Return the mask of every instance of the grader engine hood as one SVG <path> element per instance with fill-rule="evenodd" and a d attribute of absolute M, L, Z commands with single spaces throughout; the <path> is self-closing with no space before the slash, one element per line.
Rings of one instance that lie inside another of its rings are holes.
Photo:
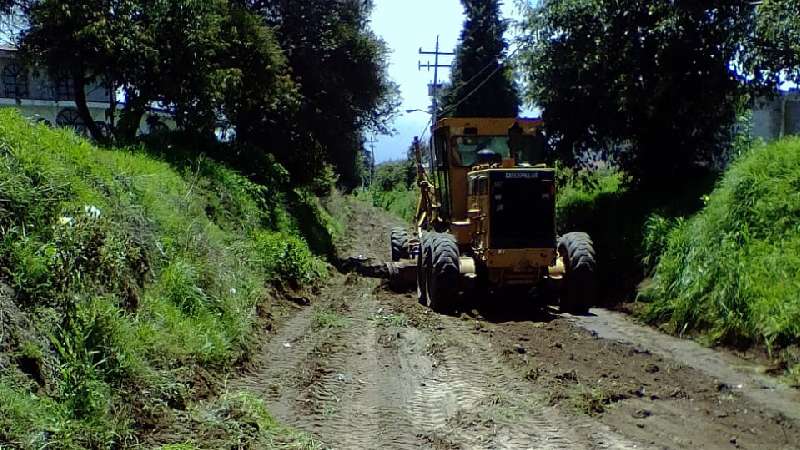
<path fill-rule="evenodd" d="M 510 249 L 551 248 L 555 247 L 556 232 L 555 227 L 555 175 L 553 170 L 520 169 L 498 170 L 490 170 L 489 176 L 490 198 L 490 220 L 489 247 L 493 249 Z"/>

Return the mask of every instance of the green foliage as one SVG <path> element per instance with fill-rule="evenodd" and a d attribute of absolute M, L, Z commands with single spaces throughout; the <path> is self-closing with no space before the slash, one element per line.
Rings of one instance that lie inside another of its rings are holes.
<path fill-rule="evenodd" d="M 386 133 L 399 101 L 399 92 L 396 85 L 389 80 L 387 72 L 389 51 L 383 41 L 370 30 L 369 21 L 372 8 L 372 1 L 347 1 L 311 0 L 300 2 L 289 2 L 281 0 L 258 0 L 251 3 L 265 21 L 276 28 L 279 41 L 286 52 L 293 75 L 299 83 L 303 101 L 300 113 L 292 125 L 297 134 L 309 136 L 313 142 L 303 142 L 304 154 L 290 147 L 278 150 L 299 155 L 298 162 L 316 161 L 320 157 L 333 165 L 340 176 L 340 184 L 349 190 L 361 182 L 357 169 L 365 134 L 371 132 Z M 292 174 L 300 179 L 310 174 L 295 169 L 295 165 L 288 165 Z"/>
<path fill-rule="evenodd" d="M 649 218 L 655 213 L 667 220 L 696 212 L 703 207 L 702 195 L 711 191 L 716 174 L 702 171 L 694 171 L 687 175 L 685 183 L 673 186 L 671 190 L 646 190 L 629 188 L 624 173 L 612 170 L 576 171 L 559 168 L 559 189 L 556 208 L 558 230 L 561 234 L 572 231 L 587 231 L 593 240 L 598 260 L 598 275 L 600 279 L 601 297 L 616 302 L 635 296 L 636 287 L 657 259 L 652 253 L 658 245 L 657 241 L 645 239 L 643 231 Z"/>
<path fill-rule="evenodd" d="M 225 146 L 217 157 L 258 177 L 271 166 L 268 154 L 288 169 L 294 181 L 310 184 L 332 164 L 341 176 L 340 181 L 350 189 L 358 182 L 357 163 L 367 132 L 385 133 L 398 103 L 398 90 L 387 76 L 387 54 L 385 44 L 368 28 L 372 2 L 305 1 L 300 3 L 271 0 L 245 2 L 226 0 L 81 0 L 64 3 L 56 0 L 14 0 L 30 26 L 18 36 L 26 57 L 57 80 L 66 80 L 75 87 L 75 101 L 87 129 L 96 141 L 109 140 L 90 117 L 83 88 L 97 81 L 114 91 L 123 90 L 126 98 L 110 132 L 116 142 L 127 144 L 135 140 L 141 123 L 152 103 L 162 105 L 173 115 L 184 141 L 218 144 L 217 132 L 222 129 L 235 145 Z"/>
<path fill-rule="evenodd" d="M 315 330 L 334 329 L 344 328 L 348 323 L 348 319 L 335 311 L 330 309 L 322 309 L 316 311 L 312 319 L 313 326 Z"/>
<path fill-rule="evenodd" d="M 251 394 L 239 392 L 225 394 L 220 401 L 210 404 L 197 404 L 190 411 L 197 431 L 189 443 L 183 443 L 178 446 L 170 446 L 164 448 L 185 449 L 198 448 L 194 445 L 204 448 L 254 448 L 300 450 L 313 450 L 321 448 L 321 444 L 308 435 L 294 431 L 280 425 L 271 415 L 262 401 Z"/>
<path fill-rule="evenodd" d="M 456 117 L 516 117 L 519 111 L 520 100 L 514 80 L 512 67 L 502 62 L 508 45 L 504 37 L 508 24 L 501 18 L 500 4 L 499 0 L 462 0 L 466 17 L 458 46 L 451 76 L 451 86 L 446 90 L 441 107 L 443 116 Z"/>
<path fill-rule="evenodd" d="M 710 196 L 703 211 L 688 220 L 675 222 L 666 235 L 666 242 L 657 245 L 664 248 L 656 267 L 652 285 L 641 296 L 650 303 L 645 317 L 654 322 L 666 322 L 674 332 L 697 331 L 708 333 L 712 342 L 740 345 L 762 344 L 771 350 L 783 348 L 797 342 L 800 332 L 800 277 L 800 260 L 797 256 L 800 249 L 800 231 L 796 219 L 800 213 L 800 200 L 797 194 L 800 182 L 800 140 L 794 138 L 755 148 L 735 162 Z M 664 226 L 650 228 L 650 233 L 664 233 Z M 661 243 L 661 238 L 650 236 L 648 241 Z"/>
<path fill-rule="evenodd" d="M 290 233 L 278 232 L 261 232 L 254 235 L 255 252 L 260 258 L 259 263 L 263 268 L 267 279 L 274 279 L 291 281 L 298 284 L 303 284 L 311 282 L 325 274 L 325 267 L 314 258 L 304 239 Z"/>
<path fill-rule="evenodd" d="M 599 150 L 616 160 L 635 182 L 664 186 L 699 161 L 710 161 L 715 153 L 727 148 L 732 138 L 730 131 L 746 101 L 746 78 L 733 75 L 729 64 L 751 49 L 747 43 L 753 28 L 751 1 L 682 2 L 641 0 L 555 0 L 531 11 L 526 26 L 531 50 L 523 56 L 528 85 L 527 98 L 541 107 L 548 134 L 561 159 L 571 165 L 579 164 L 585 150 Z"/>
<path fill-rule="evenodd" d="M 363 200 L 387 211 L 409 222 L 413 221 L 419 199 L 418 191 L 415 186 L 416 175 L 416 166 L 411 160 L 406 160 L 381 163 L 376 167 L 374 179 L 368 190 L 358 191 L 357 196 Z"/>
<path fill-rule="evenodd" d="M 312 253 L 291 212 L 299 202 L 310 213 L 316 204 L 301 199 L 308 195 L 301 191 L 288 193 L 275 186 L 260 186 L 205 158 L 194 159 L 178 169 L 139 150 L 99 150 L 71 133 L 30 125 L 9 109 L 0 111 L 0 284 L 14 288 L 16 303 L 31 323 L 32 341 L 11 348 L 33 367 L 4 368 L 0 378 L 1 422 L 20 424 L 1 428 L 0 441 L 25 448 L 107 448 L 127 445 L 133 437 L 131 404 L 163 404 L 180 395 L 185 379 L 198 364 L 225 369 L 249 349 L 258 304 L 264 300 L 265 284 L 310 283 L 325 274 L 325 264 Z M 35 396 L 23 372 L 48 387 Z M 286 172 L 276 167 L 268 172 L 283 178 Z M 176 379 L 176 367 L 189 371 Z M 51 348 L 37 351 L 36 341 Z M 329 233 L 324 227 L 317 235 Z"/>
<path fill-rule="evenodd" d="M 792 0 L 766 0 L 757 5 L 756 30 L 753 45 L 758 50 L 749 62 L 748 68 L 755 76 L 769 81 L 773 84 L 780 84 L 786 80 L 800 81 L 800 4 Z"/>

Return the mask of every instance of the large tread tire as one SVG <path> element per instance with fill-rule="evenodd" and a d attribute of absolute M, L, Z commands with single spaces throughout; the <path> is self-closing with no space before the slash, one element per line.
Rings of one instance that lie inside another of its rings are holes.
<path fill-rule="evenodd" d="M 397 227 L 392 229 L 390 235 L 391 261 L 396 262 L 409 257 L 408 250 L 409 235 L 405 229 Z"/>
<path fill-rule="evenodd" d="M 417 295 L 419 303 L 427 306 L 428 298 L 428 282 L 430 270 L 432 263 L 432 251 L 431 240 L 432 234 L 427 232 L 422 232 L 420 239 L 420 250 L 417 257 Z"/>
<path fill-rule="evenodd" d="M 435 311 L 441 313 L 449 313 L 453 311 L 457 294 L 460 271 L 459 252 L 455 238 L 447 233 L 434 233 L 430 240 L 432 264 L 428 281 L 428 305 Z"/>
<path fill-rule="evenodd" d="M 558 246 L 558 253 L 563 259 L 565 270 L 565 277 L 564 284 L 561 294 L 560 311 L 573 314 L 586 314 L 592 306 L 596 304 L 597 291 L 596 280 L 596 256 L 591 238 L 588 234 L 581 232 L 574 232 L 566 234 L 559 239 Z"/>

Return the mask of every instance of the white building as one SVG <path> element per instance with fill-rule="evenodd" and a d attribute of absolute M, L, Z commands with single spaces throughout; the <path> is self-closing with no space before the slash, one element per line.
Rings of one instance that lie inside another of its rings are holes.
<path fill-rule="evenodd" d="M 85 126 L 76 108 L 73 83 L 67 78 L 52 80 L 44 71 L 38 73 L 25 67 L 18 61 L 16 47 L 0 46 L 0 107 L 12 107 L 18 109 L 22 115 L 34 121 L 38 121 L 57 126 L 73 128 L 80 132 L 85 132 Z M 94 121 L 102 128 L 106 128 L 110 121 L 110 106 L 117 100 L 108 88 L 97 81 L 86 88 L 87 106 Z M 145 134 L 174 127 L 174 121 L 164 111 L 154 111 L 143 117 L 139 132 Z"/>

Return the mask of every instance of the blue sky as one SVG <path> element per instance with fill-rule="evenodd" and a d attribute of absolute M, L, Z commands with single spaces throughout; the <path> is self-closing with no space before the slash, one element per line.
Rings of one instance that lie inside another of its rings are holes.
<path fill-rule="evenodd" d="M 399 84 L 403 101 L 397 118 L 393 126 L 397 131 L 396 136 L 379 136 L 375 145 L 375 155 L 378 162 L 395 159 L 403 158 L 414 137 L 421 134 L 430 118 L 427 114 L 419 112 L 408 114 L 404 112 L 409 109 L 428 109 L 430 99 L 427 94 L 427 84 L 433 80 L 433 72 L 419 71 L 417 65 L 418 61 L 426 62 L 428 57 L 419 55 L 418 51 L 421 46 L 426 50 L 432 50 L 438 33 L 442 51 L 452 51 L 456 46 L 464 20 L 463 9 L 460 0 L 376 0 L 372 20 L 372 29 L 386 41 L 391 51 L 389 72 L 392 79 Z M 504 15 L 508 18 L 515 18 L 515 9 L 511 0 L 507 0 L 503 6 Z M 440 79 L 449 80 L 449 70 L 440 71 Z M 527 115 L 534 114 L 526 110 L 523 114 Z"/>

